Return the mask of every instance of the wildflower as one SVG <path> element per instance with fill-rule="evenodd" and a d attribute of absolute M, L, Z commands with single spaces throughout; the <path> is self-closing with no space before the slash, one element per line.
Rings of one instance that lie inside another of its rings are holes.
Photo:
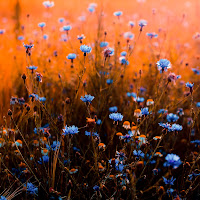
<path fill-rule="evenodd" d="M 44 156 L 41 157 L 43 158 L 39 158 L 41 159 L 37 162 L 40 164 L 42 164 L 44 161 L 44 163 L 48 163 L 49 161 L 49 156 L 48 155 L 44 155 Z"/>
<path fill-rule="evenodd" d="M 82 35 L 78 35 L 77 38 L 79 41 L 80 39 L 80 44 L 82 44 L 82 40 L 86 38 L 85 37 L 84 34 L 80 34 Z"/>
<path fill-rule="evenodd" d="M 111 113 L 109 116 L 109 118 L 115 121 L 122 121 L 123 117 L 124 116 L 120 113 Z"/>
<path fill-rule="evenodd" d="M 123 53 L 122 51 L 120 55 L 122 56 L 126 56 L 127 54 L 126 50 L 125 52 L 124 50 Z"/>
<path fill-rule="evenodd" d="M 132 29 L 135 25 L 136 24 L 132 21 L 129 21 L 129 24 Z"/>
<path fill-rule="evenodd" d="M 32 195 L 37 195 L 38 193 L 38 188 L 33 184 L 29 182 L 28 183 L 23 185 L 25 186 L 27 193 L 28 193 Z"/>
<path fill-rule="evenodd" d="M 200 105 L 200 102 L 197 102 L 196 104 L 196 108 L 197 106 L 199 109 Z"/>
<path fill-rule="evenodd" d="M 47 40 L 49 36 L 46 34 L 44 34 L 43 37 L 44 40 Z"/>
<path fill-rule="evenodd" d="M 183 129 L 182 125 L 176 124 L 172 124 L 172 127 L 171 127 L 173 131 L 181 131 Z"/>
<path fill-rule="evenodd" d="M 73 135 L 79 132 L 78 129 L 78 127 L 74 126 L 75 125 L 67 127 L 67 124 L 63 130 L 63 135 L 68 135 L 69 134 Z"/>
<path fill-rule="evenodd" d="M 169 130 L 167 129 L 171 128 L 171 125 L 168 123 L 158 123 L 160 127 L 161 126 L 163 128 Z"/>
<path fill-rule="evenodd" d="M 39 101 L 44 102 L 46 101 L 46 98 L 44 97 L 39 97 Z"/>
<path fill-rule="evenodd" d="M 158 34 L 154 33 L 146 33 L 146 34 L 150 39 L 155 38 L 159 37 L 158 36 Z"/>
<path fill-rule="evenodd" d="M 92 50 L 93 49 L 89 46 L 85 45 L 81 45 L 80 49 L 84 54 L 85 57 L 86 55 L 86 54 L 91 52 Z"/>
<path fill-rule="evenodd" d="M 99 136 L 97 132 L 92 132 L 92 136 L 94 136 L 98 137 Z M 91 132 L 85 131 L 85 135 L 87 136 L 91 136 Z"/>
<path fill-rule="evenodd" d="M 36 72 L 36 79 L 38 82 L 42 82 L 42 77 L 44 76 L 40 73 Z"/>
<path fill-rule="evenodd" d="M 141 114 L 146 116 L 149 115 L 148 107 L 143 108 L 141 110 Z"/>
<path fill-rule="evenodd" d="M 39 67 L 35 66 L 28 66 L 30 67 L 26 67 L 32 71 L 33 74 L 33 71 L 37 69 Z"/>
<path fill-rule="evenodd" d="M 100 189 L 100 187 L 96 185 L 92 188 L 96 191 L 99 191 Z"/>
<path fill-rule="evenodd" d="M 131 129 L 131 135 L 133 136 L 140 135 L 139 128 L 138 130 L 137 126 L 132 126 Z"/>
<path fill-rule="evenodd" d="M 140 117 L 141 113 L 141 110 L 140 109 L 136 109 L 134 112 L 134 116 L 139 117 Z"/>
<path fill-rule="evenodd" d="M 100 125 L 102 122 L 99 118 L 96 122 L 97 125 Z"/>
<path fill-rule="evenodd" d="M 127 61 L 125 56 L 121 56 L 119 59 L 120 63 L 123 65 L 128 65 L 130 63 Z"/>
<path fill-rule="evenodd" d="M 99 143 L 98 145 L 99 149 L 103 149 L 107 146 L 103 143 Z"/>
<path fill-rule="evenodd" d="M 112 84 L 113 82 L 113 80 L 111 79 L 107 79 L 106 82 L 108 85 Z"/>
<path fill-rule="evenodd" d="M 72 29 L 73 28 L 69 25 L 65 25 L 67 26 L 63 26 L 62 29 L 64 32 L 65 30 L 68 35 L 68 31 Z"/>
<path fill-rule="evenodd" d="M 136 151 L 138 150 L 134 150 L 133 152 L 133 156 L 134 154 L 137 158 L 142 157 L 143 159 L 145 154 L 140 150 Z"/>
<path fill-rule="evenodd" d="M 18 40 L 24 40 L 24 36 L 18 36 Z"/>
<path fill-rule="evenodd" d="M 123 126 L 125 129 L 130 129 L 130 122 L 128 121 L 124 121 Z"/>
<path fill-rule="evenodd" d="M 61 23 L 62 23 L 66 20 L 64 18 L 60 18 L 57 20 Z"/>
<path fill-rule="evenodd" d="M 108 46 L 108 42 L 104 42 L 106 41 L 100 43 L 100 47 L 107 47 Z"/>
<path fill-rule="evenodd" d="M 167 115 L 167 121 L 170 122 L 176 122 L 179 118 L 180 117 L 175 114 L 171 113 Z"/>
<path fill-rule="evenodd" d="M 137 97 L 135 100 L 139 103 L 143 102 L 144 100 L 144 98 L 142 97 Z"/>
<path fill-rule="evenodd" d="M 168 112 L 168 110 L 162 109 L 161 109 L 157 112 L 160 114 L 164 114 Z"/>
<path fill-rule="evenodd" d="M 147 21 L 145 20 L 140 20 L 138 24 L 140 27 L 140 31 L 142 31 L 143 27 L 147 25 Z"/>
<path fill-rule="evenodd" d="M 114 49 L 109 47 L 104 50 L 104 54 L 105 60 L 108 56 L 109 57 L 113 55 L 114 55 Z"/>
<path fill-rule="evenodd" d="M 118 136 L 122 136 L 124 135 L 120 132 L 117 132 L 116 135 Z"/>
<path fill-rule="evenodd" d="M 187 86 L 190 90 L 190 92 L 192 95 L 194 83 L 187 82 L 186 84 L 186 88 Z"/>
<path fill-rule="evenodd" d="M 194 140 L 189 143 L 191 143 L 195 144 L 196 147 L 200 145 L 200 140 Z"/>
<path fill-rule="evenodd" d="M 70 174 L 74 174 L 78 172 L 78 169 L 72 168 L 69 172 Z"/>
<path fill-rule="evenodd" d="M 124 13 L 121 11 L 117 11 L 113 13 L 113 15 L 118 17 L 118 18 Z"/>
<path fill-rule="evenodd" d="M 198 176 L 200 176 L 200 173 L 191 172 L 193 173 L 188 175 L 189 179 L 189 181 L 192 181 L 192 179 Z"/>
<path fill-rule="evenodd" d="M 41 27 L 42 31 L 43 29 L 46 25 L 46 23 L 44 22 L 38 23 L 38 26 Z"/>
<path fill-rule="evenodd" d="M 111 107 L 109 109 L 110 112 L 117 112 L 118 108 L 115 106 Z"/>
<path fill-rule="evenodd" d="M 0 35 L 4 34 L 5 33 L 5 29 L 0 29 Z"/>
<path fill-rule="evenodd" d="M 134 39 L 134 34 L 130 32 L 125 32 L 124 34 L 124 38 L 128 40 L 130 40 Z"/>
<path fill-rule="evenodd" d="M 0 196 L 0 200 L 6 200 L 8 199 L 4 196 Z"/>
<path fill-rule="evenodd" d="M 166 59 L 161 59 L 156 63 L 158 68 L 158 71 L 159 69 L 160 73 L 164 73 L 162 72 L 167 71 L 168 68 L 171 68 L 171 64 L 170 61 L 169 61 Z"/>
<path fill-rule="evenodd" d="M 166 161 L 163 166 L 166 167 L 170 167 L 170 166 L 174 168 L 174 169 L 178 168 L 181 164 L 182 163 L 179 156 L 175 154 L 168 154 L 165 158 Z"/>
<path fill-rule="evenodd" d="M 22 141 L 20 140 L 18 140 L 14 143 L 17 145 L 15 146 L 22 147 Z"/>
<path fill-rule="evenodd" d="M 146 103 L 148 107 L 149 106 L 154 104 L 154 103 L 153 99 L 148 99 Z"/>
<path fill-rule="evenodd" d="M 84 102 L 87 103 L 91 103 L 94 98 L 94 96 L 92 96 L 89 94 L 90 95 L 86 95 L 83 97 L 82 95 L 80 99 Z"/>
<path fill-rule="evenodd" d="M 174 185 L 174 180 L 175 182 L 176 178 L 171 177 L 171 179 L 167 179 L 164 177 L 163 176 L 163 180 L 166 185 Z"/>
<path fill-rule="evenodd" d="M 175 75 L 174 73 L 170 73 L 168 76 L 168 82 L 173 82 L 175 85 L 175 81 L 181 77 L 180 75 Z"/>
<path fill-rule="evenodd" d="M 54 2 L 52 1 L 44 1 L 43 3 L 44 7 L 49 8 L 53 7 L 54 6 Z"/>
<path fill-rule="evenodd" d="M 183 108 L 178 108 L 176 113 L 180 116 L 184 115 L 184 113 Z"/>
<path fill-rule="evenodd" d="M 192 70 L 195 74 L 200 75 L 200 71 L 199 68 L 192 68 Z"/>
<path fill-rule="evenodd" d="M 67 58 L 71 60 L 71 64 L 73 65 L 73 61 L 76 57 L 76 54 L 72 53 L 68 54 Z"/>

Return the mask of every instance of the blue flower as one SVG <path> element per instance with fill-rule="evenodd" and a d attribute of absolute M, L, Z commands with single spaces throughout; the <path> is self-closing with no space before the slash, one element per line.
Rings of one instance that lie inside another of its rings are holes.
<path fill-rule="evenodd" d="M 175 114 L 171 113 L 167 115 L 167 121 L 170 122 L 176 122 L 179 118 L 180 117 Z"/>
<path fill-rule="evenodd" d="M 49 2 L 51 1 L 44 1 L 43 4 L 46 8 L 50 8 L 54 6 L 54 2 L 53 1 Z"/>
<path fill-rule="evenodd" d="M 186 84 L 186 88 L 187 87 L 191 89 L 193 88 L 194 84 L 194 83 L 187 82 Z"/>
<path fill-rule="evenodd" d="M 78 127 L 74 126 L 75 125 L 67 127 L 67 124 L 63 130 L 63 135 L 68 135 L 69 134 L 73 135 L 79 132 L 78 129 Z"/>
<path fill-rule="evenodd" d="M 124 34 L 124 38 L 127 39 L 131 40 L 134 39 L 134 34 L 130 32 L 125 32 Z"/>
<path fill-rule="evenodd" d="M 39 101 L 44 102 L 46 101 L 46 98 L 44 97 L 39 97 Z"/>
<path fill-rule="evenodd" d="M 197 68 L 192 68 L 192 70 L 195 74 L 200 75 L 200 70 Z"/>
<path fill-rule="evenodd" d="M 106 41 L 100 43 L 100 47 L 107 47 L 108 46 L 108 42 L 104 42 Z"/>
<path fill-rule="evenodd" d="M 44 34 L 43 37 L 43 39 L 47 40 L 49 36 L 46 34 Z"/>
<path fill-rule="evenodd" d="M 182 163 L 179 156 L 175 154 L 168 154 L 165 158 L 166 161 L 163 166 L 166 167 L 170 167 L 170 166 L 174 168 L 174 169 L 178 168 L 181 164 Z"/>
<path fill-rule="evenodd" d="M 142 97 L 137 97 L 136 100 L 138 103 L 144 102 L 144 98 Z"/>
<path fill-rule="evenodd" d="M 35 66 L 28 66 L 30 67 L 26 67 L 31 70 L 32 70 L 32 71 L 37 69 L 39 67 Z"/>
<path fill-rule="evenodd" d="M 46 26 L 46 23 L 44 22 L 42 22 L 37 25 L 42 28 Z"/>
<path fill-rule="evenodd" d="M 18 40 L 24 40 L 24 37 L 22 36 L 18 36 Z"/>
<path fill-rule="evenodd" d="M 167 71 L 167 69 L 171 68 L 171 64 L 170 61 L 169 61 L 166 59 L 161 59 L 156 63 L 158 68 L 158 69 L 160 72 L 161 73 L 165 71 Z"/>
<path fill-rule="evenodd" d="M 49 151 L 50 150 L 56 151 L 60 146 L 60 142 L 58 141 L 53 141 L 53 143 L 50 147 L 47 143 L 46 146 L 46 147 Z"/>
<path fill-rule="evenodd" d="M 113 80 L 111 79 L 107 79 L 106 82 L 108 85 L 112 84 L 113 82 Z"/>
<path fill-rule="evenodd" d="M 85 55 L 87 54 L 85 53 L 90 53 L 92 50 L 93 49 L 89 46 L 85 45 L 81 45 L 80 49 L 84 54 Z"/>
<path fill-rule="evenodd" d="M 132 29 L 135 25 L 135 23 L 133 21 L 129 21 L 129 25 L 131 26 Z"/>
<path fill-rule="evenodd" d="M 168 110 L 162 109 L 161 108 L 158 112 L 159 114 L 163 114 L 168 112 Z"/>
<path fill-rule="evenodd" d="M 4 34 L 5 32 L 5 30 L 4 29 L 0 29 L 0 35 Z"/>
<path fill-rule="evenodd" d="M 69 54 L 68 54 L 67 58 L 72 60 L 76 58 L 76 54 L 72 53 L 71 53 Z"/>
<path fill-rule="evenodd" d="M 174 185 L 174 180 L 175 182 L 176 178 L 171 177 L 171 179 L 167 179 L 164 177 L 163 176 L 163 180 L 166 185 Z"/>
<path fill-rule="evenodd" d="M 101 119 L 98 119 L 96 122 L 97 125 L 100 125 L 102 123 Z"/>
<path fill-rule="evenodd" d="M 41 159 L 37 162 L 40 164 L 42 164 L 44 161 L 44 163 L 48 163 L 49 161 L 49 156 L 48 155 L 44 155 L 44 156 L 41 157 L 43 158 L 39 158 Z"/>
<path fill-rule="evenodd" d="M 118 17 L 122 15 L 124 13 L 121 11 L 117 11 L 113 13 L 113 15 Z"/>
<path fill-rule="evenodd" d="M 27 49 L 31 49 L 31 48 L 35 46 L 33 44 L 27 45 L 29 44 L 24 44 L 23 42 L 23 46 Z"/>
<path fill-rule="evenodd" d="M 83 96 L 85 97 L 81 96 L 81 98 L 80 98 L 83 102 L 88 103 L 88 102 L 91 103 L 94 98 L 94 96 L 88 95 Z"/>
<path fill-rule="evenodd" d="M 117 112 L 118 108 L 115 106 L 111 107 L 109 109 L 110 112 Z"/>
<path fill-rule="evenodd" d="M 196 104 L 196 108 L 197 106 L 199 109 L 200 105 L 200 102 L 197 102 Z"/>
<path fill-rule="evenodd" d="M 99 191 L 100 189 L 100 187 L 96 185 L 92 188 L 96 191 Z"/>
<path fill-rule="evenodd" d="M 193 140 L 195 141 L 191 141 L 190 143 L 194 143 L 196 147 L 200 145 L 200 140 Z"/>
<path fill-rule="evenodd" d="M 146 116 L 149 115 L 148 107 L 143 108 L 141 110 L 141 114 Z"/>
<path fill-rule="evenodd" d="M 171 126 L 169 123 L 158 123 L 159 125 L 160 126 L 164 128 L 164 129 L 168 129 L 172 127 Z"/>
<path fill-rule="evenodd" d="M 29 97 L 30 98 L 34 99 L 35 97 L 35 100 L 39 100 L 39 96 L 38 95 L 33 93 L 34 94 L 30 94 Z"/>
<path fill-rule="evenodd" d="M 122 121 L 123 117 L 124 116 L 120 113 L 111 113 L 109 116 L 109 118 L 115 121 Z"/>
<path fill-rule="evenodd" d="M 138 24 L 141 28 L 140 27 L 140 31 L 142 31 L 143 27 L 147 25 L 147 21 L 145 20 L 140 20 Z"/>
<path fill-rule="evenodd" d="M 142 157 L 143 159 L 145 154 L 140 150 L 136 151 L 138 150 L 134 150 L 133 153 L 137 158 Z"/>
<path fill-rule="evenodd" d="M 68 31 L 72 29 L 73 28 L 69 25 L 65 26 L 62 27 L 63 31 Z"/>
<path fill-rule="evenodd" d="M 114 55 L 114 49 L 109 47 L 105 49 L 104 50 L 104 54 L 105 58 L 109 57 Z"/>
<path fill-rule="evenodd" d="M 126 65 L 124 64 L 128 65 L 129 63 L 129 61 L 127 61 L 125 56 L 121 56 L 119 59 L 120 63 Z"/>
<path fill-rule="evenodd" d="M 172 130 L 175 131 L 181 131 L 183 129 L 182 125 L 176 124 L 172 124 Z"/>
<path fill-rule="evenodd" d="M 0 196 L 0 200 L 6 200 L 8 199 L 4 196 Z"/>
<path fill-rule="evenodd" d="M 26 187 L 27 193 L 28 193 L 32 195 L 37 195 L 38 193 L 38 188 L 33 184 L 29 182 L 28 183 L 23 185 Z"/>
<path fill-rule="evenodd" d="M 193 173 L 188 175 L 190 181 L 192 181 L 193 177 L 194 179 L 195 177 L 200 175 L 200 173 L 196 173 L 192 172 Z"/>
<path fill-rule="evenodd" d="M 66 20 L 64 18 L 60 18 L 57 20 L 61 23 L 62 23 Z"/>
<path fill-rule="evenodd" d="M 85 135 L 87 136 L 91 136 L 91 132 L 87 131 L 85 131 Z M 92 136 L 94 136 L 98 137 L 99 136 L 97 132 L 92 132 Z"/>
<path fill-rule="evenodd" d="M 155 38 L 159 37 L 158 36 L 158 34 L 154 33 L 146 33 L 146 34 L 150 39 Z"/>
<path fill-rule="evenodd" d="M 120 55 L 122 56 L 126 56 L 127 54 L 126 50 L 125 52 L 124 50 L 123 53 L 122 51 Z"/>

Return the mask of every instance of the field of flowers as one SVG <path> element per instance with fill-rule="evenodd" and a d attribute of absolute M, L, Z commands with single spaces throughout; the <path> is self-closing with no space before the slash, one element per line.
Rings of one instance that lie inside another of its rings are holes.
<path fill-rule="evenodd" d="M 81 0 L 34 1 L 20 0 L 2 1 L 0 3 L 0 150 L 0 200 L 40 200 L 82 200 L 86 199 L 111 200 L 131 200 L 135 199 L 166 200 L 200 200 L 200 66 L 200 26 L 199 22 L 200 14 L 200 0 L 103 0 L 99 1 Z"/>

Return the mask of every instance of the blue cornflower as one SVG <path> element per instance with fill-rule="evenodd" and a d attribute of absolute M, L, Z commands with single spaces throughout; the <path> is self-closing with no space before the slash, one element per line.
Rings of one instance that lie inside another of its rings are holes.
<path fill-rule="evenodd" d="M 32 70 L 32 71 L 37 69 L 39 67 L 35 66 L 28 66 L 30 67 L 26 67 L 31 70 Z"/>
<path fill-rule="evenodd" d="M 100 47 L 107 47 L 108 46 L 108 42 L 104 42 L 106 41 L 100 43 Z"/>
<path fill-rule="evenodd" d="M 159 114 L 163 114 L 168 112 L 168 110 L 162 109 L 161 108 L 158 112 Z"/>
<path fill-rule="evenodd" d="M 112 14 L 115 16 L 119 17 L 124 13 L 122 11 L 117 11 Z"/>
<path fill-rule="evenodd" d="M 197 176 L 200 176 L 200 173 L 196 173 L 192 172 L 193 173 L 188 175 L 190 181 L 193 181 L 191 180 Z"/>
<path fill-rule="evenodd" d="M 54 2 L 53 1 L 49 2 L 51 1 L 44 1 L 43 3 L 44 7 L 49 8 L 53 7 L 54 6 Z"/>
<path fill-rule="evenodd" d="M 115 121 L 122 121 L 123 117 L 124 116 L 120 113 L 111 113 L 109 116 L 109 118 Z"/>
<path fill-rule="evenodd" d="M 5 33 L 5 29 L 0 29 L 0 35 L 4 34 Z"/>
<path fill-rule="evenodd" d="M 146 116 L 149 115 L 148 107 L 143 108 L 141 110 L 141 114 Z"/>
<path fill-rule="evenodd" d="M 158 34 L 154 33 L 146 33 L 146 34 L 150 39 L 155 38 L 159 37 L 158 36 Z"/>
<path fill-rule="evenodd" d="M 81 98 L 80 98 L 83 102 L 88 103 L 88 102 L 91 103 L 94 98 L 94 96 L 91 96 L 90 94 L 88 95 L 83 96 L 85 97 L 81 96 Z"/>
<path fill-rule="evenodd" d="M 142 157 L 143 159 L 145 154 L 140 150 L 136 151 L 138 150 L 134 150 L 133 152 L 133 156 L 134 154 L 137 158 Z"/>
<path fill-rule="evenodd" d="M 166 185 L 174 185 L 174 180 L 175 182 L 176 178 L 171 177 L 171 179 L 167 179 L 164 177 L 163 176 L 163 180 Z"/>
<path fill-rule="evenodd" d="M 184 115 L 184 113 L 183 108 L 178 108 L 177 110 L 177 114 L 180 116 Z"/>
<path fill-rule="evenodd" d="M 0 196 L 0 200 L 6 200 L 8 199 L 4 196 Z"/>
<path fill-rule="evenodd" d="M 179 118 L 179 116 L 175 114 L 171 113 L 167 115 L 167 121 L 170 122 L 176 122 Z"/>
<path fill-rule="evenodd" d="M 181 131 L 183 129 L 182 125 L 176 124 L 172 124 L 172 127 L 171 127 L 173 131 Z"/>
<path fill-rule="evenodd" d="M 113 80 L 111 79 L 107 79 L 106 82 L 108 85 L 112 84 L 113 82 Z"/>
<path fill-rule="evenodd" d="M 200 75 L 200 70 L 197 68 L 192 68 L 192 70 L 195 74 Z"/>
<path fill-rule="evenodd" d="M 24 36 L 18 36 L 18 40 L 24 40 Z"/>
<path fill-rule="evenodd" d="M 105 58 L 109 57 L 114 55 L 114 49 L 109 47 L 108 46 L 105 50 L 104 48 L 104 54 Z"/>
<path fill-rule="evenodd" d="M 191 89 L 193 88 L 194 84 L 194 83 L 187 82 L 186 84 L 186 88 L 187 87 Z"/>
<path fill-rule="evenodd" d="M 120 55 L 122 56 L 126 56 L 127 54 L 126 50 L 125 52 L 124 50 L 123 53 L 122 51 Z"/>
<path fill-rule="evenodd" d="M 96 122 L 97 125 L 100 125 L 102 123 L 101 119 L 98 119 Z"/>
<path fill-rule="evenodd" d="M 72 60 L 76 58 L 76 54 L 75 53 L 71 53 L 69 54 L 68 54 L 67 58 Z"/>
<path fill-rule="evenodd" d="M 170 129 L 171 127 L 172 126 L 168 123 L 163 123 L 161 122 L 157 124 L 160 124 L 158 125 L 165 129 Z"/>
<path fill-rule="evenodd" d="M 88 11 L 92 13 L 95 12 L 95 7 L 93 7 L 89 6 L 88 9 Z"/>
<path fill-rule="evenodd" d="M 74 126 L 75 125 L 67 127 L 67 124 L 63 130 L 63 135 L 68 135 L 69 134 L 73 135 L 79 132 L 78 129 L 78 127 Z"/>
<path fill-rule="evenodd" d="M 30 98 L 37 100 L 39 100 L 39 96 L 38 95 L 33 93 L 34 94 L 30 94 L 29 97 Z"/>
<path fill-rule="evenodd" d="M 160 72 L 161 73 L 165 71 L 167 71 L 168 68 L 171 68 L 171 64 L 169 60 L 165 59 L 161 59 L 156 63 L 158 68 L 158 69 Z"/>
<path fill-rule="evenodd" d="M 200 102 L 197 102 L 196 105 L 196 107 L 200 107 Z"/>
<path fill-rule="evenodd" d="M 46 146 L 46 147 L 48 150 L 52 150 L 55 151 L 59 148 L 60 144 L 60 142 L 58 141 L 53 141 L 53 143 L 50 147 L 47 143 Z"/>
<path fill-rule="evenodd" d="M 93 49 L 89 46 L 85 45 L 81 45 L 80 49 L 84 54 L 85 57 L 86 55 L 86 53 L 90 53 L 92 50 Z"/>
<path fill-rule="evenodd" d="M 131 40 L 134 39 L 134 34 L 130 32 L 125 32 L 124 34 L 124 38 L 127 39 Z"/>
<path fill-rule="evenodd" d="M 170 167 L 170 166 L 174 168 L 175 169 L 179 167 L 179 164 L 180 166 L 182 162 L 181 161 L 179 156 L 175 154 L 168 154 L 165 158 L 166 161 L 163 166 L 166 167 Z"/>
<path fill-rule="evenodd" d="M 34 47 L 34 44 L 29 44 L 31 45 L 25 44 L 23 42 L 23 46 L 27 49 L 32 49 L 30 48 Z"/>
<path fill-rule="evenodd" d="M 87 136 L 91 136 L 91 132 L 87 131 L 85 131 L 85 135 Z M 99 136 L 97 132 L 92 132 L 92 136 L 94 136 L 98 137 Z"/>
<path fill-rule="evenodd" d="M 123 65 L 128 65 L 129 63 L 129 61 L 127 61 L 125 56 L 121 56 L 119 59 L 119 60 L 122 65 L 125 64 Z"/>
<path fill-rule="evenodd" d="M 142 31 L 143 27 L 147 25 L 147 21 L 145 20 L 140 20 L 138 24 L 141 28 L 140 27 L 140 31 Z"/>
<path fill-rule="evenodd" d="M 115 106 L 112 107 L 111 108 L 110 106 L 109 111 L 115 113 L 113 112 L 117 112 L 118 108 Z"/>
<path fill-rule="evenodd" d="M 92 188 L 96 191 L 99 191 L 100 189 L 100 187 L 96 185 Z"/>
<path fill-rule="evenodd" d="M 47 40 L 49 36 L 46 34 L 44 34 L 43 37 L 43 39 Z"/>
<path fill-rule="evenodd" d="M 193 140 L 195 141 L 191 141 L 190 143 L 194 143 L 196 147 L 200 145 L 200 140 Z"/>
<path fill-rule="evenodd" d="M 44 22 L 40 22 L 42 23 L 38 23 L 38 26 L 42 28 L 46 26 L 46 23 Z"/>
<path fill-rule="evenodd" d="M 144 98 L 142 97 L 137 97 L 135 100 L 139 103 L 144 102 Z"/>
<path fill-rule="evenodd" d="M 23 185 L 26 187 L 27 193 L 31 194 L 32 195 L 37 195 L 38 193 L 38 187 L 37 187 L 33 184 L 29 182 L 28 183 Z"/>
<path fill-rule="evenodd" d="M 43 158 L 39 158 L 41 159 L 37 162 L 40 164 L 42 164 L 44 161 L 44 163 L 48 163 L 49 161 L 49 156 L 48 155 L 44 155 L 44 156 L 41 157 Z"/>
<path fill-rule="evenodd" d="M 62 23 L 66 20 L 64 18 L 60 18 L 57 20 L 61 23 Z"/>
<path fill-rule="evenodd" d="M 46 101 L 46 98 L 44 97 L 39 97 L 39 101 L 44 102 Z"/>
<path fill-rule="evenodd" d="M 62 27 L 63 31 L 66 31 L 67 32 L 73 28 L 69 25 L 67 25 Z"/>
<path fill-rule="evenodd" d="M 132 29 L 135 25 L 136 24 L 132 21 L 129 21 L 129 24 Z"/>

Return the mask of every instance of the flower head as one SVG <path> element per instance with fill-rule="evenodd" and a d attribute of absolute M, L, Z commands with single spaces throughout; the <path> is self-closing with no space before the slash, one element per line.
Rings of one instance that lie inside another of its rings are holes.
<path fill-rule="evenodd" d="M 122 121 L 123 117 L 124 116 L 120 113 L 111 113 L 109 116 L 109 118 L 113 120 L 114 121 Z"/>
<path fill-rule="evenodd" d="M 167 121 L 170 122 L 176 122 L 179 118 L 179 116 L 175 114 L 171 113 L 167 115 Z"/>
<path fill-rule="evenodd" d="M 163 176 L 163 180 L 166 185 L 174 185 L 174 180 L 175 182 L 176 178 L 171 177 L 171 179 L 167 179 L 164 177 Z"/>
<path fill-rule="evenodd" d="M 94 98 L 94 96 L 91 96 L 90 94 L 88 95 L 83 96 L 85 97 L 81 96 L 81 98 L 80 98 L 83 102 L 88 103 L 88 102 L 91 103 Z"/>
<path fill-rule="evenodd" d="M 122 11 L 117 11 L 112 14 L 115 16 L 119 17 L 124 13 Z"/>
<path fill-rule="evenodd" d="M 72 60 L 76 58 L 76 54 L 72 53 L 71 53 L 69 54 L 68 54 L 67 58 Z"/>
<path fill-rule="evenodd" d="M 67 127 L 67 124 L 63 130 L 63 135 L 69 135 L 69 134 L 73 135 L 79 132 L 78 129 L 78 127 L 74 126 L 75 125 Z"/>
<path fill-rule="evenodd" d="M 38 193 L 38 187 L 37 187 L 33 184 L 29 182 L 28 183 L 24 185 L 26 189 L 27 193 L 28 193 L 32 195 L 37 195 Z"/>
<path fill-rule="evenodd" d="M 54 6 L 54 2 L 52 1 L 44 1 L 43 3 L 44 7 L 49 8 L 53 7 Z"/>
<path fill-rule="evenodd" d="M 161 59 L 156 63 L 158 68 L 158 69 L 160 72 L 161 73 L 165 71 L 167 71 L 168 68 L 171 68 L 171 64 L 170 61 L 169 61 L 166 59 Z"/>
<path fill-rule="evenodd" d="M 113 55 L 114 55 L 114 49 L 109 47 L 107 48 L 103 51 L 104 55 L 105 58 L 109 57 Z"/>
<path fill-rule="evenodd" d="M 93 49 L 89 46 L 85 45 L 81 45 L 80 49 L 84 54 L 86 57 L 86 53 L 90 53 L 92 50 Z"/>
<path fill-rule="evenodd" d="M 42 28 L 46 26 L 46 23 L 44 22 L 40 22 L 42 23 L 38 23 L 38 26 Z"/>
<path fill-rule="evenodd" d="M 179 164 L 180 166 L 182 162 L 181 161 L 179 156 L 175 154 L 168 154 L 165 158 L 166 162 L 164 163 L 164 167 L 170 167 L 170 166 L 174 168 L 175 169 L 179 167 Z"/>

